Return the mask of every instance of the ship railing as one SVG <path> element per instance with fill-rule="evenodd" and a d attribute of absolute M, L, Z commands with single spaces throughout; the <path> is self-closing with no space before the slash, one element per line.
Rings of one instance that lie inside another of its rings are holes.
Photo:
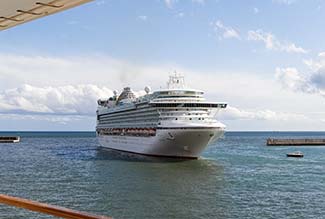
<path fill-rule="evenodd" d="M 111 217 L 104 216 L 100 216 L 84 212 L 74 210 L 53 205 L 51 205 L 34 201 L 26 199 L 0 194 L 0 204 L 4 204 L 10 206 L 12 206 L 25 209 L 36 212 L 54 216 L 69 219 L 111 219 Z"/>

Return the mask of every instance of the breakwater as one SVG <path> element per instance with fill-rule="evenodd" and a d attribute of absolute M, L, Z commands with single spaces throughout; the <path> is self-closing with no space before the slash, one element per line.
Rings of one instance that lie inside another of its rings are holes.
<path fill-rule="evenodd" d="M 325 146 L 325 139 L 316 138 L 316 139 L 309 138 L 301 139 L 280 139 L 268 138 L 266 144 L 269 146 Z"/>

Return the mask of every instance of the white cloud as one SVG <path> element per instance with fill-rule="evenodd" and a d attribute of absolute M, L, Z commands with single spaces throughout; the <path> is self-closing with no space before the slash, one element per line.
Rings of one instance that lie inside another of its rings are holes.
<path fill-rule="evenodd" d="M 254 14 L 258 14 L 259 13 L 259 9 L 255 7 L 253 8 Z"/>
<path fill-rule="evenodd" d="M 165 5 L 170 9 L 173 9 L 176 3 L 178 3 L 178 0 L 164 0 Z M 204 5 L 206 1 L 204 0 L 192 0 L 192 2 L 197 4 Z"/>
<path fill-rule="evenodd" d="M 270 50 L 281 51 L 291 53 L 307 53 L 307 51 L 301 47 L 296 46 L 294 43 L 288 42 L 283 42 L 278 40 L 273 34 L 266 32 L 265 32 L 262 30 L 254 30 L 256 31 L 250 30 L 252 31 L 248 31 L 248 40 L 255 41 L 260 41 L 264 42 L 266 48 Z"/>
<path fill-rule="evenodd" d="M 181 12 L 179 12 L 176 16 L 176 17 L 181 18 L 183 18 L 185 15 L 185 13 Z"/>
<path fill-rule="evenodd" d="M 73 20 L 69 21 L 66 23 L 69 25 L 75 25 L 79 24 L 79 21 Z"/>
<path fill-rule="evenodd" d="M 94 115 L 96 108 L 96 102 L 98 98 L 106 98 L 111 96 L 113 92 L 109 89 L 105 87 L 100 87 L 93 85 L 64 86 L 56 87 L 37 87 L 29 85 L 24 85 L 20 87 L 6 90 L 0 93 L 0 113 L 12 113 L 27 114 L 31 113 L 38 114 L 56 114 L 87 115 Z"/>
<path fill-rule="evenodd" d="M 174 6 L 174 4 L 178 2 L 178 0 L 164 0 L 165 3 L 168 8 L 172 9 Z"/>
<path fill-rule="evenodd" d="M 295 0 L 271 0 L 275 3 L 289 5 L 293 4 L 293 3 L 297 1 Z"/>
<path fill-rule="evenodd" d="M 138 15 L 138 19 L 143 21 L 147 21 L 148 17 L 145 15 L 140 15 L 139 17 Z"/>
<path fill-rule="evenodd" d="M 99 98 L 107 98 L 113 95 L 112 90 L 106 87 L 98 87 L 97 85 L 87 85 L 70 86 L 48 87 L 37 87 L 29 85 L 24 85 L 20 87 L 6 90 L 0 93 L 0 119 L 11 119 L 15 117 L 15 120 L 19 119 L 26 120 L 42 120 L 64 124 L 73 120 L 79 120 L 84 116 L 94 116 L 96 111 L 97 103 L 96 103 Z M 268 109 L 260 110 L 245 110 L 230 106 L 228 106 L 226 110 L 222 110 L 219 118 L 222 120 L 256 120 L 279 121 L 298 120 L 307 119 L 303 114 L 276 112 Z M 144 95 L 144 91 L 137 91 L 136 95 Z"/>
<path fill-rule="evenodd" d="M 306 84 L 306 79 L 302 77 L 302 76 L 298 71 L 296 68 L 289 67 L 287 68 L 276 68 L 276 78 L 282 85 L 282 86 L 295 91 L 300 90 L 304 87 L 304 84 Z"/>
<path fill-rule="evenodd" d="M 203 5 L 205 4 L 205 0 L 192 0 L 193 3 L 197 3 Z"/>
<path fill-rule="evenodd" d="M 74 115 L 45 115 L 47 116 L 36 114 L 18 114 L 4 113 L 0 113 L 0 120 L 9 120 L 14 122 L 29 121 L 44 121 L 52 123 L 56 123 L 60 124 L 65 125 L 72 122 L 77 121 L 82 121 L 84 118 L 84 116 Z"/>
<path fill-rule="evenodd" d="M 290 90 L 304 93 L 313 94 L 317 94 L 321 96 L 325 97 L 325 56 L 321 53 L 317 60 L 309 59 L 311 60 L 304 60 L 304 62 L 309 69 L 308 73 L 302 73 L 295 68 L 276 68 L 276 77 L 283 87 Z"/>
<path fill-rule="evenodd" d="M 257 122 L 276 121 L 280 124 L 289 114 L 303 114 L 316 108 L 322 109 L 322 97 L 312 97 L 305 100 L 303 94 L 295 93 L 281 89 L 280 83 L 276 82 L 273 77 L 262 76 L 256 73 L 240 72 L 235 73 L 222 71 L 196 71 L 173 64 L 160 64 L 155 66 L 136 64 L 106 56 L 92 55 L 85 57 L 28 56 L 0 54 L 0 114 L 12 114 L 33 116 L 38 120 L 42 117 L 57 117 L 51 120 L 59 122 L 61 116 L 66 118 L 80 116 L 84 122 L 94 121 L 93 116 L 97 105 L 96 100 L 101 97 L 107 97 L 111 95 L 112 90 L 119 90 L 126 86 L 130 86 L 135 90 L 142 90 L 147 84 L 155 90 L 165 86 L 169 74 L 174 70 L 184 73 L 187 84 L 191 87 L 204 90 L 208 101 L 224 101 L 237 106 L 240 111 L 240 116 L 233 116 L 236 111 L 219 118 L 224 119 L 234 118 L 225 123 L 232 129 L 233 125 L 238 128 L 246 126 L 239 121 L 250 119 L 250 126 L 252 130 Z M 83 122 L 73 120 L 70 124 L 78 125 Z M 320 115 L 315 115 L 315 119 L 324 118 Z M 310 104 L 300 105 L 303 101 Z M 92 123 L 86 127 L 94 127 Z M 27 116 L 24 121 L 29 121 Z M 271 127 L 266 124 L 264 127 Z M 230 106 L 230 110 L 234 111 Z"/>
<path fill-rule="evenodd" d="M 96 0 L 96 5 L 101 6 L 107 3 L 106 0 L 98 0 L 97 2 Z"/>
<path fill-rule="evenodd" d="M 225 120 L 259 120 L 278 121 L 282 121 L 299 120 L 303 120 L 307 119 L 306 115 L 294 113 L 277 112 L 270 110 L 267 109 L 263 110 L 241 110 L 235 107 L 229 106 L 224 111 L 220 113 L 220 119 Z"/>
<path fill-rule="evenodd" d="M 315 59 L 307 59 L 303 60 L 303 63 L 314 72 L 321 71 L 325 68 L 325 52 L 320 52 L 318 55 L 318 59 L 314 60 Z"/>
<path fill-rule="evenodd" d="M 325 57 L 325 52 L 321 52 L 317 55 L 320 57 Z"/>
<path fill-rule="evenodd" d="M 229 26 L 225 26 L 220 20 L 216 20 L 218 21 L 211 23 L 212 26 L 215 33 L 219 38 L 220 39 L 226 39 L 233 38 L 240 39 L 240 36 L 238 31 L 233 28 Z"/>
<path fill-rule="evenodd" d="M 142 89 L 145 83 L 153 81 L 152 84 L 159 86 L 159 80 L 156 80 L 157 76 L 167 77 L 170 71 L 178 67 L 169 65 L 168 67 L 162 66 L 158 68 L 151 66 L 136 64 L 112 58 L 113 57 L 98 55 L 91 55 L 87 57 L 65 57 L 24 55 L 0 54 L 0 87 L 3 89 L 18 87 L 24 84 L 28 84 L 39 87 L 44 87 L 69 85 L 92 84 L 109 87 L 113 89 L 119 89 L 126 86 L 140 86 L 136 89 Z M 143 75 L 147 73 L 145 82 L 137 79 Z"/>

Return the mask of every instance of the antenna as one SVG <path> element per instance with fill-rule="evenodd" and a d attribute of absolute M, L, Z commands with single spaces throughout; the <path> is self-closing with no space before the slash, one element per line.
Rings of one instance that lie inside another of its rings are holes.
<path fill-rule="evenodd" d="M 183 75 L 179 74 L 178 74 L 175 70 L 173 75 L 172 73 L 169 77 L 169 81 L 167 83 L 167 88 L 170 89 L 181 89 L 185 88 L 185 80 Z"/>

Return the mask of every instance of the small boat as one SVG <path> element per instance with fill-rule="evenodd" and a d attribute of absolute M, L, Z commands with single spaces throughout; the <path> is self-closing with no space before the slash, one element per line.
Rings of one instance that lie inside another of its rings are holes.
<path fill-rule="evenodd" d="M 295 157 L 300 158 L 304 157 L 304 154 L 302 152 L 298 151 L 297 152 L 289 153 L 287 153 L 287 157 Z"/>
<path fill-rule="evenodd" d="M 0 143 L 19 143 L 20 141 L 20 137 L 18 136 L 0 136 Z"/>

